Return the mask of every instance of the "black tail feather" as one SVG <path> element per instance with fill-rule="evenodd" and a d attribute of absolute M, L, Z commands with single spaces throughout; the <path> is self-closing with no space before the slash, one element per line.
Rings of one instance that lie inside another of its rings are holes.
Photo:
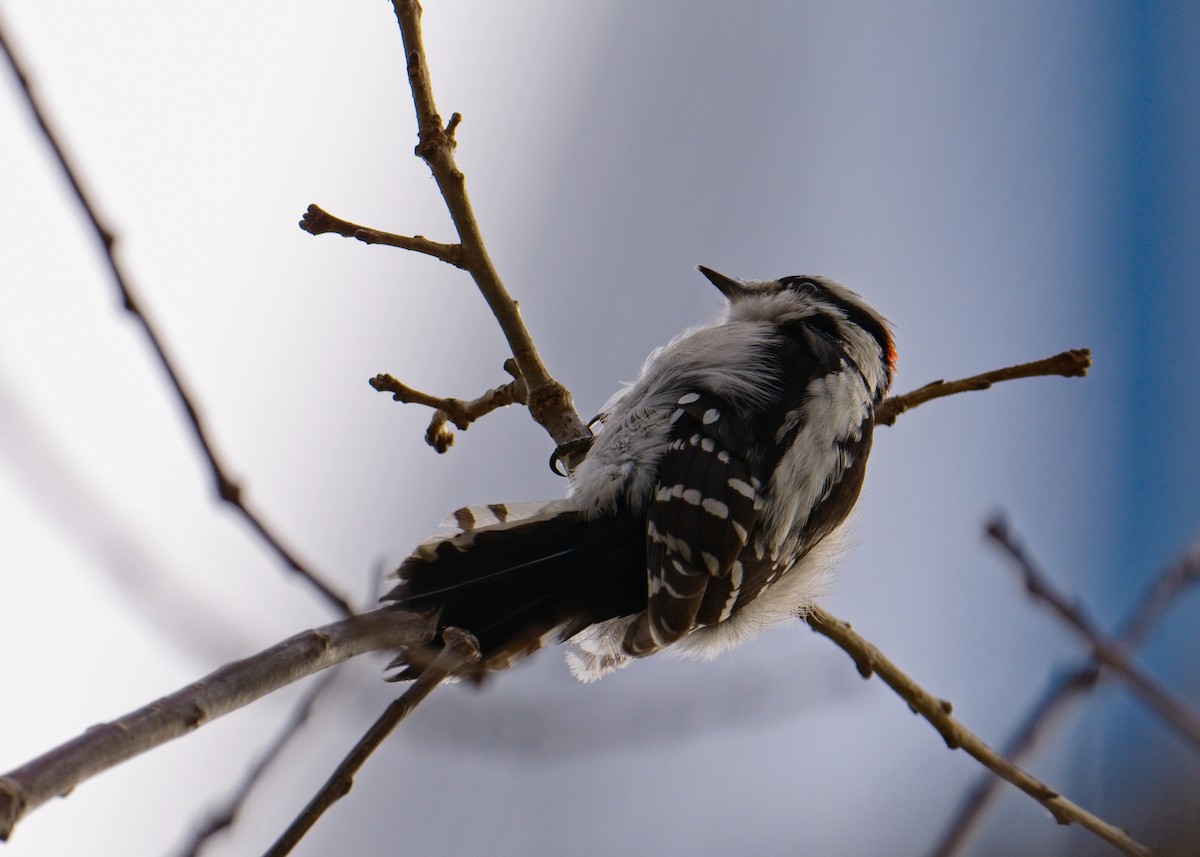
<path fill-rule="evenodd" d="M 382 598 L 410 610 L 440 613 L 438 628 L 455 627 L 471 632 L 478 639 L 482 654 L 477 671 L 502 668 L 540 647 L 550 634 L 566 627 L 577 629 L 607 619 L 644 610 L 646 594 L 644 529 L 623 515 L 589 523 L 573 510 L 466 532 L 421 545 L 398 569 L 399 584 Z M 408 666 L 393 679 L 413 679 L 441 645 L 435 640 L 432 652 L 403 654 L 395 666 Z"/>

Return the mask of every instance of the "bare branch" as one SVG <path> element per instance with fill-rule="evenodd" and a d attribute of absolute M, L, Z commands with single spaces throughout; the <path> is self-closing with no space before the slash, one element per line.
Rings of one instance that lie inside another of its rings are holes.
<path fill-rule="evenodd" d="M 353 785 L 353 777 L 370 756 L 404 718 L 411 712 L 447 677 L 463 666 L 477 661 L 480 654 L 478 644 L 474 636 L 457 628 L 445 628 L 441 635 L 445 646 L 432 662 L 403 694 L 390 705 L 355 746 L 308 805 L 263 857 L 281 857 L 289 853 L 326 810 L 349 792 Z"/>
<path fill-rule="evenodd" d="M 197 682 L 114 721 L 91 728 L 74 739 L 0 777 L 0 841 L 7 839 L 19 819 L 52 797 L 64 795 L 89 778 L 247 704 L 279 688 L 365 652 L 416 645 L 431 639 L 435 631 L 431 618 L 384 607 L 296 635 L 256 655 L 224 666 Z"/>
<path fill-rule="evenodd" d="M 114 231 L 104 223 L 83 187 L 79 174 L 68 158 L 49 122 L 17 57 L 0 26 L 0 46 L 19 82 L 29 107 L 89 221 L 103 250 L 111 274 L 125 308 L 141 327 L 186 414 L 193 433 L 207 464 L 218 497 L 233 506 L 291 571 L 301 576 L 343 615 L 351 615 L 353 611 L 348 602 L 296 557 L 256 513 L 251 510 L 243 498 L 241 487 L 228 475 L 228 471 L 216 454 L 197 408 L 162 340 L 143 309 L 128 276 L 118 258 Z"/>
<path fill-rule="evenodd" d="M 1055 717 L 1064 711 L 1069 702 L 1091 690 L 1103 675 L 1101 668 L 1092 658 L 1075 668 L 1055 676 L 1004 748 L 1003 755 L 1016 763 L 1032 752 L 1041 738 L 1048 732 Z M 1115 644 L 1127 648 L 1135 646 L 1142 642 L 1180 592 L 1200 581 L 1200 539 L 1197 539 L 1181 557 L 1159 575 L 1114 637 Z M 968 834 L 998 791 L 999 780 L 985 771 L 963 800 L 939 842 L 930 853 L 930 857 L 950 857 L 966 840 Z"/>
<path fill-rule="evenodd" d="M 1015 379 L 1043 376 L 1084 377 L 1092 363 L 1089 349 L 1072 349 L 1049 358 L 987 372 L 955 381 L 937 380 L 904 395 L 890 397 L 876 410 L 875 425 L 893 425 L 900 414 L 934 399 L 969 391 L 986 390 L 995 383 Z"/>
<path fill-rule="evenodd" d="M 462 116 L 455 114 L 445 127 L 435 105 L 420 27 L 420 6 L 417 0 L 393 0 L 393 6 L 403 39 L 407 60 L 407 70 L 418 124 L 419 140 L 415 152 L 427 163 L 442 194 L 462 245 L 465 268 L 471 275 L 504 333 L 528 390 L 528 406 L 532 416 L 558 444 L 588 435 L 589 431 L 575 410 L 570 392 L 550 375 L 521 319 L 517 305 L 508 293 L 488 254 L 465 187 L 465 178 L 454 159 L 455 135 Z"/>
<path fill-rule="evenodd" d="M 962 749 L 996 774 L 1028 794 L 1044 806 L 1060 824 L 1078 824 L 1126 854 L 1135 857 L 1150 857 L 1151 851 L 1134 840 L 1124 831 L 1106 822 L 1054 791 L 1019 767 L 998 754 L 951 716 L 951 703 L 933 697 L 883 655 L 877 648 L 852 630 L 849 624 L 818 608 L 813 608 L 804 617 L 814 631 L 827 637 L 851 656 L 864 679 L 876 674 L 906 702 L 912 711 L 927 720 L 939 733 L 951 749 Z"/>
<path fill-rule="evenodd" d="M 517 403 L 527 403 L 527 389 L 514 360 L 510 357 L 502 367 L 514 377 L 513 381 L 487 391 L 477 398 L 469 401 L 453 398 L 443 398 L 424 393 L 407 386 L 389 374 L 380 374 L 371 379 L 369 383 L 376 391 L 392 393 L 394 401 L 424 405 L 436 410 L 426 434 L 426 442 L 440 453 L 445 453 L 453 443 L 455 437 L 446 427 L 447 419 L 464 432 L 474 421 L 498 408 Z"/>
<path fill-rule="evenodd" d="M 399 235 L 361 226 L 334 216 L 312 203 L 299 223 L 300 227 L 314 236 L 329 233 L 356 239 L 365 243 L 391 246 L 431 256 L 458 268 L 465 269 L 461 244 L 445 244 L 429 240 L 420 235 L 410 236 Z"/>
<path fill-rule="evenodd" d="M 1094 664 L 1054 677 L 1041 698 L 1030 711 L 1025 720 L 1002 750 L 1003 757 L 1016 764 L 1028 754 L 1055 716 L 1065 710 L 1065 703 L 1091 690 L 1099 676 L 1099 670 Z M 947 827 L 941 839 L 930 853 L 930 857 L 950 857 L 966 840 L 968 834 L 994 795 L 999 791 L 1001 780 L 984 770 L 975 784 L 965 796 L 955 816 Z"/>
<path fill-rule="evenodd" d="M 1129 660 L 1118 645 L 1104 636 L 1078 605 L 1069 602 L 1051 586 L 1046 576 L 1037 569 L 1026 551 L 1017 543 L 1003 518 L 995 518 L 986 527 L 988 535 L 1013 561 L 1014 566 L 1021 575 L 1027 592 L 1035 599 L 1047 605 L 1086 642 L 1095 661 L 1110 669 L 1152 710 L 1173 727 L 1181 737 L 1200 750 L 1200 714 L 1184 700 L 1172 694 L 1146 675 Z"/>
<path fill-rule="evenodd" d="M 317 701 L 332 685 L 339 672 L 333 670 L 325 674 L 318 683 L 314 685 L 296 706 L 287 722 L 270 746 L 244 776 L 241 784 L 220 808 L 210 813 L 208 819 L 201 824 L 189 843 L 181 852 L 182 857 L 197 857 L 211 838 L 234 824 L 241 809 L 251 792 L 266 772 L 282 754 L 308 720 Z"/>

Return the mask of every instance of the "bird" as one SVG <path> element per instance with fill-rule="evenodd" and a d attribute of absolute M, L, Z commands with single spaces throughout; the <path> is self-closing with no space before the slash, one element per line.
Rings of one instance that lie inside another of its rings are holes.
<path fill-rule="evenodd" d="M 801 614 L 823 594 L 840 549 L 840 532 L 860 494 L 872 441 L 875 410 L 888 394 L 897 363 L 891 324 L 854 292 L 830 278 L 799 274 L 774 280 L 740 280 L 697 266 L 725 299 L 716 319 L 684 331 L 648 356 L 637 379 L 616 393 L 601 409 L 583 459 L 571 472 L 568 496 L 553 500 L 463 507 L 444 521 L 456 530 L 423 541 L 395 570 L 396 583 L 380 600 L 406 610 L 435 616 L 438 635 L 421 649 L 404 650 L 392 663 L 391 681 L 417 678 L 443 646 L 441 631 L 455 627 L 475 636 L 481 657 L 459 673 L 476 677 L 511 666 L 550 642 L 568 643 L 567 664 L 575 678 L 590 683 L 657 651 L 709 659 Z"/>

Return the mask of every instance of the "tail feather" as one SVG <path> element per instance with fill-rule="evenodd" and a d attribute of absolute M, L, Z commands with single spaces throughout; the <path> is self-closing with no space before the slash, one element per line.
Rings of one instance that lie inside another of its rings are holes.
<path fill-rule="evenodd" d="M 642 611 L 646 601 L 644 532 L 631 520 L 620 516 L 589 522 L 562 500 L 549 503 L 467 508 L 451 516 L 459 526 L 467 525 L 461 532 L 424 541 L 395 572 L 400 582 L 382 598 L 410 610 L 439 613 L 439 628 L 458 627 L 475 634 L 482 651 L 478 671 L 504 668 L 557 637 L 571 636 L 593 623 Z M 395 678 L 410 678 L 419 673 L 430 652 L 404 655 L 402 664 L 408 667 Z"/>
<path fill-rule="evenodd" d="M 546 518 L 570 509 L 568 501 L 561 500 L 465 506 L 442 519 L 441 526 L 462 531 L 469 530 L 477 530 L 496 524 L 516 523 L 523 520 Z"/>

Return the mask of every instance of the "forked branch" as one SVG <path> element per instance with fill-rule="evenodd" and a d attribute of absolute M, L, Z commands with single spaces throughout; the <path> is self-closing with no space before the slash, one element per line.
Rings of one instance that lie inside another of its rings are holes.
<path fill-rule="evenodd" d="M 1178 735 L 1200 750 L 1200 714 L 1189 703 L 1166 690 L 1140 670 L 1126 655 L 1121 646 L 1103 635 L 1079 605 L 1071 602 L 1053 588 L 1045 574 L 1038 569 L 1027 552 L 1012 535 L 1005 520 L 998 517 L 987 524 L 987 534 L 1008 556 L 1021 577 L 1027 592 L 1034 599 L 1049 606 L 1088 646 L 1094 660 L 1110 670 L 1154 712 L 1174 729 Z"/>
<path fill-rule="evenodd" d="M 439 244 L 417 236 L 399 236 L 363 227 L 333 217 L 313 204 L 300 225 L 313 234 L 332 232 L 372 243 L 388 244 L 439 258 L 468 272 L 494 315 L 507 341 L 527 390 L 526 403 L 532 416 L 558 444 L 588 436 L 589 430 L 576 411 L 569 390 L 549 374 L 521 317 L 517 305 L 507 291 L 489 255 L 465 187 L 465 177 L 454 159 L 455 133 L 463 117 L 456 113 L 444 124 L 435 104 L 420 27 L 421 8 L 417 0 L 393 0 L 394 12 L 401 31 L 406 57 L 406 68 L 418 125 L 418 142 L 414 153 L 426 162 L 438 186 L 459 237 L 458 244 Z"/>
<path fill-rule="evenodd" d="M 465 177 L 454 159 L 455 131 L 462 117 L 457 117 L 445 126 L 436 107 L 420 26 L 421 8 L 417 0 L 393 0 L 393 7 L 401 32 L 406 54 L 407 72 L 418 125 L 418 142 L 415 151 L 428 165 L 446 204 L 464 250 L 466 266 L 502 330 L 527 386 L 529 410 L 534 420 L 544 427 L 557 444 L 587 436 L 587 427 L 576 412 L 569 391 L 549 374 L 520 315 L 516 302 L 511 298 L 490 258 L 465 187 Z"/>
<path fill-rule="evenodd" d="M 1049 730 L 1056 716 L 1064 712 L 1069 702 L 1090 691 L 1105 675 L 1095 659 L 1089 660 L 1054 676 L 1039 699 L 1032 707 L 1005 746 L 1003 756 L 1017 763 L 1032 752 Z M 1182 592 L 1200 582 L 1200 540 L 1196 540 L 1179 559 L 1161 572 L 1113 637 L 1114 643 L 1125 651 L 1136 646 L 1145 639 Z M 929 853 L 931 857 L 950 857 L 963 844 L 997 792 L 1000 781 L 985 771 L 964 798 L 939 841 Z"/>
<path fill-rule="evenodd" d="M 389 374 L 376 375 L 369 383 L 377 391 L 391 393 L 395 401 L 425 405 L 435 410 L 434 416 L 426 433 L 426 442 L 440 453 L 445 453 L 453 443 L 454 437 L 446 426 L 447 421 L 451 422 L 459 429 L 465 431 L 474 421 L 496 409 L 518 403 L 524 404 L 527 400 L 527 388 L 514 360 L 510 357 L 502 367 L 513 377 L 513 381 L 489 390 L 475 399 L 468 401 L 455 398 L 440 398 L 411 388 Z"/>

